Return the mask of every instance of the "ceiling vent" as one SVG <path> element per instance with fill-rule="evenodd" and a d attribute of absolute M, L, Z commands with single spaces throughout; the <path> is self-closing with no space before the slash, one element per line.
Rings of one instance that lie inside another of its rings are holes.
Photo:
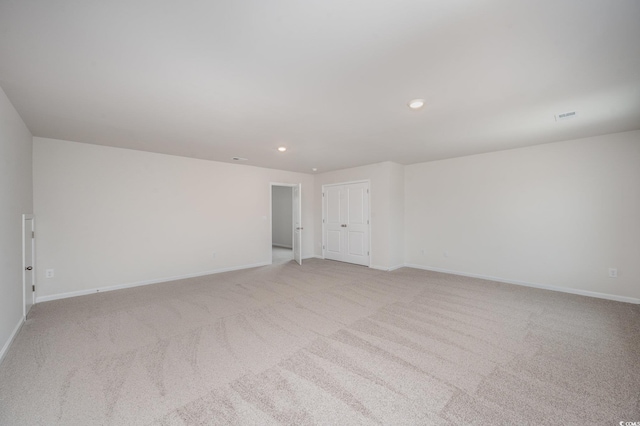
<path fill-rule="evenodd" d="M 570 111 L 572 112 L 567 112 L 555 115 L 555 120 L 557 121 L 561 121 L 573 118 L 576 116 L 576 112 L 574 111 Z"/>

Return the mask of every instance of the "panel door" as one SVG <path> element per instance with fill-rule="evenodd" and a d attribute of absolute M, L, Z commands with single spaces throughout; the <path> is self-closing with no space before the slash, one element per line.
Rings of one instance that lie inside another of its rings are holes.
<path fill-rule="evenodd" d="M 303 229 L 301 219 L 301 212 L 302 208 L 301 201 L 301 184 L 297 184 L 297 185 L 293 187 L 293 215 L 294 229 L 293 250 L 294 260 L 300 265 L 302 265 L 302 231 Z"/>
<path fill-rule="evenodd" d="M 334 185 L 325 187 L 323 200 L 324 210 L 324 255 L 325 259 L 335 260 L 369 266 L 369 198 L 368 183 L 356 183 L 354 184 Z"/>
<path fill-rule="evenodd" d="M 343 201 L 344 197 L 342 186 L 329 186 L 324 193 L 325 221 L 325 258 L 333 260 L 342 260 L 342 256 L 346 249 L 343 233 L 343 219 L 346 213 L 346 205 Z"/>
<path fill-rule="evenodd" d="M 24 271 L 23 282 L 24 316 L 27 316 L 34 302 L 34 294 L 33 287 L 35 282 L 34 275 L 34 241 L 33 236 L 34 226 L 34 222 L 33 218 L 24 218 L 23 253 L 23 263 Z"/>
<path fill-rule="evenodd" d="M 368 183 L 357 183 L 345 185 L 344 190 L 347 208 L 346 209 L 344 235 L 346 246 L 343 256 L 343 261 L 369 266 L 369 214 Z"/>

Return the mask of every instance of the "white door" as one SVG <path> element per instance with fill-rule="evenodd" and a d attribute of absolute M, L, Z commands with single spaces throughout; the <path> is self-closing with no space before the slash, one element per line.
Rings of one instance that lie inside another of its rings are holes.
<path fill-rule="evenodd" d="M 31 215 L 23 215 L 23 292 L 24 308 L 23 312 L 25 319 L 34 303 L 35 289 L 35 282 L 34 275 L 35 271 L 34 264 L 34 217 Z"/>
<path fill-rule="evenodd" d="M 301 219 L 301 184 L 297 184 L 297 185 L 293 187 L 293 217 L 294 227 L 293 250 L 294 259 L 298 264 L 302 265 L 302 231 L 303 229 Z"/>
<path fill-rule="evenodd" d="M 343 186 L 328 186 L 323 193 L 324 194 L 325 228 L 325 249 L 324 258 L 332 260 L 342 260 L 343 251 L 345 251 L 343 234 L 346 205 L 344 202 Z"/>
<path fill-rule="evenodd" d="M 369 266 L 369 182 L 346 184 L 325 186 L 323 191 L 324 217 L 324 258 L 334 260 Z"/>
<path fill-rule="evenodd" d="M 369 265 L 369 238 L 368 231 L 369 227 L 368 222 L 369 214 L 368 183 L 359 183 L 353 184 L 345 185 L 344 191 L 346 195 L 346 202 L 347 208 L 344 232 L 345 236 L 346 244 L 343 261 L 363 265 Z"/>

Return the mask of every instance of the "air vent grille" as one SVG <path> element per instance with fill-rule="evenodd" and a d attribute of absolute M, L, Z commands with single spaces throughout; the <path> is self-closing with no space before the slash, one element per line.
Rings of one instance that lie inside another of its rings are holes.
<path fill-rule="evenodd" d="M 574 118 L 576 115 L 576 111 L 571 111 L 569 112 L 562 113 L 560 114 L 556 114 L 555 117 L 556 121 L 566 120 L 567 119 Z"/>

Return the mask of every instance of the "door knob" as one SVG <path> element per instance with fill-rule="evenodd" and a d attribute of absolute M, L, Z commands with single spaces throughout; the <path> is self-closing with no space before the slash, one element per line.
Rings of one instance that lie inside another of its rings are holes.
<path fill-rule="evenodd" d="M 33 269 L 32 266 L 29 266 L 25 268 L 25 270 L 30 271 Z"/>

